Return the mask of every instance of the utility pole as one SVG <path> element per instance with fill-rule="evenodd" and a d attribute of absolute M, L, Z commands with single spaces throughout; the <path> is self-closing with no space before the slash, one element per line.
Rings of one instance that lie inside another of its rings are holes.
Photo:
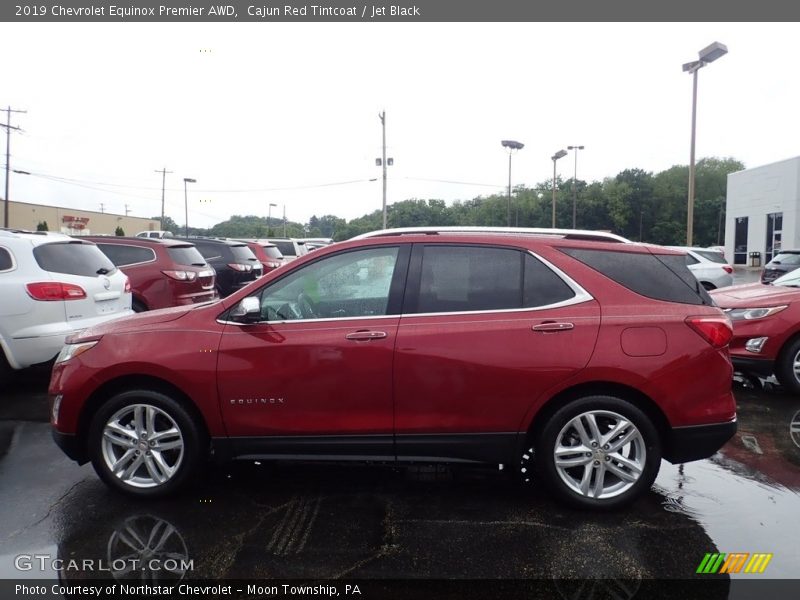
<path fill-rule="evenodd" d="M 283 237 L 286 237 L 286 229 L 287 225 L 286 216 L 286 206 L 284 203 L 283 208 Z"/>
<path fill-rule="evenodd" d="M 130 206 L 127 204 L 125 204 L 125 216 L 127 217 L 130 212 L 132 212 L 133 211 L 128 208 Z"/>
<path fill-rule="evenodd" d="M 386 147 L 386 119 L 385 110 L 379 114 L 382 126 L 382 228 L 387 229 L 387 206 L 386 202 L 387 198 L 387 170 Z"/>
<path fill-rule="evenodd" d="M 174 173 L 171 171 L 167 171 L 165 167 L 161 170 L 155 170 L 155 172 L 162 173 L 162 189 L 161 212 L 161 229 L 164 230 L 165 208 L 165 177 L 167 173 Z"/>
<path fill-rule="evenodd" d="M 100 203 L 100 210 L 101 214 L 104 213 L 104 203 Z"/>
<path fill-rule="evenodd" d="M 11 127 L 11 113 L 25 113 L 28 111 L 12 109 L 9 105 L 6 110 L 7 114 L 7 120 L 5 124 L 0 124 L 2 126 L 6 128 L 7 138 L 5 177 L 4 213 L 3 227 L 9 227 L 9 182 L 10 160 L 10 134 L 12 129 L 15 130 L 20 131 L 20 127 Z"/>

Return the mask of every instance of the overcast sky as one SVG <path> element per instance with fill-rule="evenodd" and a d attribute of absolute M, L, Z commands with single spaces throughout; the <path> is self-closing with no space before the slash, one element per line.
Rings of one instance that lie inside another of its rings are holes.
<path fill-rule="evenodd" d="M 800 24 L 567 24 L 253 23 L 207 24 L 0 24 L 0 105 L 29 111 L 11 118 L 25 133 L 12 135 L 12 168 L 72 180 L 71 184 L 42 177 L 12 174 L 10 199 L 21 201 L 105 211 L 149 217 L 160 213 L 161 175 L 154 170 L 167 167 L 166 214 L 183 224 L 184 176 L 198 180 L 189 186 L 190 225 L 207 227 L 236 213 L 266 216 L 271 202 L 273 217 L 286 210 L 288 219 L 304 222 L 312 215 L 334 214 L 350 219 L 381 207 L 381 186 L 375 160 L 381 153 L 380 111 L 386 110 L 388 156 L 393 157 L 388 186 L 388 203 L 413 198 L 468 199 L 505 190 L 508 161 L 501 139 L 521 140 L 526 147 L 513 157 L 513 183 L 533 186 L 552 177 L 551 154 L 568 145 L 585 145 L 578 158 L 578 178 L 593 182 L 633 167 L 655 172 L 689 161 L 691 78 L 680 68 L 713 40 L 727 44 L 730 53 L 699 73 L 697 156 L 735 157 L 750 167 L 797 156 L 800 137 Z M 557 163 L 562 178 L 573 176 L 573 154 Z"/>

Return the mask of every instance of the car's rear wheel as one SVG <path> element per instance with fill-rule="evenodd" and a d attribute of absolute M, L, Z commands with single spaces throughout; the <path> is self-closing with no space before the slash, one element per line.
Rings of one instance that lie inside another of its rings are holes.
<path fill-rule="evenodd" d="M 132 310 L 137 313 L 139 313 L 144 312 L 148 310 L 145 304 L 138 300 L 133 300 L 132 303 Z"/>
<path fill-rule="evenodd" d="M 800 393 L 800 338 L 796 338 L 785 347 L 781 351 L 775 365 L 775 373 L 776 377 L 781 384 L 790 391 L 794 393 Z"/>
<path fill-rule="evenodd" d="M 149 390 L 132 390 L 114 396 L 99 409 L 92 422 L 89 439 L 89 451 L 93 466 L 100 477 L 113 488 L 137 497 L 157 497 L 173 493 L 186 486 L 198 472 L 202 463 L 202 436 L 200 429 L 182 405 L 165 394 Z"/>
<path fill-rule="evenodd" d="M 631 403 L 613 396 L 591 396 L 575 400 L 562 407 L 549 419 L 536 443 L 536 466 L 543 479 L 556 495 L 576 506 L 597 509 L 612 509 L 628 503 L 649 489 L 657 474 L 661 458 L 661 445 L 657 431 L 647 415 Z"/>
<path fill-rule="evenodd" d="M 705 290 L 710 291 L 716 289 L 715 285 L 707 281 L 700 282 L 705 289 Z"/>

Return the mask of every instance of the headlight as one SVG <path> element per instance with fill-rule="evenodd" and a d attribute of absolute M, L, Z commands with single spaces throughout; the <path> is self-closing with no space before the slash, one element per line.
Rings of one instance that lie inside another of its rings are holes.
<path fill-rule="evenodd" d="M 97 344 L 98 340 L 91 341 L 73 344 L 68 344 L 64 346 L 54 362 L 57 364 L 72 359 L 89 350 Z"/>
<path fill-rule="evenodd" d="M 772 307 L 764 308 L 755 308 L 733 309 L 727 312 L 732 321 L 747 320 L 753 320 L 765 318 L 776 314 L 788 308 L 788 304 L 787 305 Z"/>

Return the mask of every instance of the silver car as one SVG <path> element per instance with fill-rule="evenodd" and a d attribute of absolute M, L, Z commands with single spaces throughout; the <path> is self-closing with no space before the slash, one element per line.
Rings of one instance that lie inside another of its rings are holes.
<path fill-rule="evenodd" d="M 694 247 L 670 246 L 670 248 L 686 253 L 686 262 L 689 269 L 698 281 L 708 290 L 729 286 L 733 284 L 733 268 L 727 261 L 723 253 L 715 249 Z"/>

